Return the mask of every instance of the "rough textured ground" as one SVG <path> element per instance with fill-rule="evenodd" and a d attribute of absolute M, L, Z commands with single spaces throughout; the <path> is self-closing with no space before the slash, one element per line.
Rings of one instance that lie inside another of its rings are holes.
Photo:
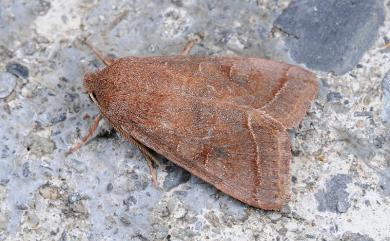
<path fill-rule="evenodd" d="M 390 50 L 383 47 L 390 39 L 390 2 L 377 0 L 303 0 L 289 1 L 263 0 L 251 1 L 137 0 L 127 1 L 67 0 L 45 1 L 0 0 L 0 240 L 276 240 L 390 240 L 390 74 L 389 70 Z M 293 144 L 291 201 L 279 212 L 267 212 L 249 207 L 224 195 L 212 187 L 167 161 L 158 170 L 160 188 L 152 188 L 146 163 L 137 150 L 115 133 L 110 132 L 106 122 L 100 125 L 97 137 L 75 154 L 65 159 L 64 153 L 88 128 L 97 109 L 82 91 L 83 74 L 103 66 L 79 39 L 86 38 L 98 48 L 114 56 L 138 55 L 166 55 L 178 53 L 188 38 L 196 34 L 204 35 L 204 40 L 191 51 L 198 55 L 234 55 L 263 57 L 305 65 L 317 73 L 321 89 L 316 101 L 298 129 L 290 131 Z"/>

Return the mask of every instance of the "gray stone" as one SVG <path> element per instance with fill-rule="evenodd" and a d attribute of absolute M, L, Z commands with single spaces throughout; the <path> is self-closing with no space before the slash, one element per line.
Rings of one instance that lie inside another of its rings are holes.
<path fill-rule="evenodd" d="M 82 195 L 79 193 L 72 193 L 68 196 L 67 200 L 69 204 L 72 204 L 79 201 L 84 199 Z"/>
<path fill-rule="evenodd" d="M 65 229 L 61 234 L 59 241 L 67 241 L 67 233 Z"/>
<path fill-rule="evenodd" d="M 338 92 L 329 92 L 327 95 L 327 101 L 330 102 L 339 102 L 342 98 L 341 94 Z"/>
<path fill-rule="evenodd" d="M 318 210 L 322 212 L 327 211 L 338 213 L 342 213 L 347 211 L 350 206 L 348 199 L 349 194 L 346 192 L 347 184 L 351 183 L 352 179 L 350 176 L 343 174 L 338 174 L 332 177 L 331 179 L 327 181 L 326 186 L 326 190 L 321 190 L 315 194 L 315 198 L 317 199 L 318 203 Z"/>
<path fill-rule="evenodd" d="M 383 194 L 386 196 L 390 196 L 390 167 L 386 167 L 381 173 L 379 182 L 379 186 L 382 191 L 382 195 Z"/>
<path fill-rule="evenodd" d="M 49 121 L 54 125 L 57 124 L 66 120 L 67 116 L 67 113 L 65 112 L 61 112 L 57 114 Z"/>
<path fill-rule="evenodd" d="M 45 15 L 48 11 L 50 9 L 51 5 L 50 1 L 42 0 L 38 0 L 40 1 L 37 1 L 35 6 L 34 6 L 33 10 L 36 15 L 41 15 L 39 16 Z"/>
<path fill-rule="evenodd" d="M 363 235 L 359 233 L 358 233 L 347 232 L 343 234 L 340 240 L 343 241 L 373 241 L 375 240 L 367 235 Z"/>
<path fill-rule="evenodd" d="M 108 183 L 106 187 L 107 192 L 111 192 L 113 189 L 113 184 L 112 183 Z"/>
<path fill-rule="evenodd" d="M 358 112 L 354 112 L 354 117 L 372 117 L 372 113 L 368 111 L 356 111 Z"/>
<path fill-rule="evenodd" d="M 16 78 L 12 74 L 4 72 L 0 73 L 0 99 L 8 97 L 12 92 L 14 89 L 16 85 Z"/>
<path fill-rule="evenodd" d="M 26 204 L 22 203 L 17 203 L 16 206 L 17 209 L 20 210 L 27 210 L 28 208 L 28 206 Z"/>
<path fill-rule="evenodd" d="M 36 41 L 32 40 L 25 42 L 23 46 L 23 50 L 26 55 L 33 55 L 38 49 L 38 45 Z"/>
<path fill-rule="evenodd" d="M 281 219 L 282 215 L 280 213 L 276 212 L 267 212 L 267 216 L 272 222 L 276 222 Z"/>
<path fill-rule="evenodd" d="M 383 1 L 377 0 L 330 0 L 326 1 L 320 0 L 293 0 L 280 16 L 276 19 L 275 24 L 280 30 L 286 34 L 286 42 L 292 57 L 296 62 L 305 64 L 310 68 L 318 70 L 343 74 L 350 70 L 357 65 L 362 56 L 375 40 L 378 33 L 379 26 L 383 24 L 384 20 Z"/>
<path fill-rule="evenodd" d="M 29 71 L 27 67 L 17 62 L 11 62 L 7 64 L 6 67 L 7 72 L 8 72 L 15 75 L 16 76 L 23 79 L 27 79 L 29 75 Z"/>
<path fill-rule="evenodd" d="M 390 118 L 390 71 L 388 71 L 382 80 L 382 87 L 383 97 L 382 101 L 383 101 L 382 120 L 384 123 L 389 122 Z"/>
<path fill-rule="evenodd" d="M 131 223 L 131 217 L 127 214 L 126 213 L 124 214 L 120 217 L 120 220 L 124 225 L 129 226 Z"/>
<path fill-rule="evenodd" d="M 8 179 L 0 179 L 0 185 L 4 186 L 8 184 L 10 180 Z"/>
<path fill-rule="evenodd" d="M 30 168 L 29 162 L 25 162 L 22 166 L 22 173 L 23 177 L 27 178 L 30 174 L 31 173 Z"/>
<path fill-rule="evenodd" d="M 32 90 L 30 86 L 27 85 L 25 86 L 21 89 L 21 95 L 26 98 L 30 98 L 34 97 L 34 93 L 35 94 L 33 90 Z"/>
<path fill-rule="evenodd" d="M 344 200 L 340 200 L 342 201 L 338 201 L 337 204 L 337 210 L 339 213 L 343 213 L 347 212 L 347 211 L 350 206 L 350 204 Z"/>
<path fill-rule="evenodd" d="M 13 52 L 11 51 L 3 45 L 0 44 L 0 58 L 12 58 L 13 56 Z"/>

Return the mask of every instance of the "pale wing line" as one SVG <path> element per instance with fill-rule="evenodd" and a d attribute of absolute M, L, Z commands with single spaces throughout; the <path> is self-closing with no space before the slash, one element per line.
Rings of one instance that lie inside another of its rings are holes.
<path fill-rule="evenodd" d="M 277 97 L 280 95 L 281 91 L 282 91 L 286 88 L 287 82 L 289 82 L 288 80 L 283 83 L 283 84 L 277 92 L 272 100 L 271 100 L 266 104 L 260 108 L 258 109 L 261 110 L 262 110 L 266 108 L 272 104 L 272 103 L 276 101 Z M 287 70 L 283 73 L 283 78 L 284 78 L 288 77 L 286 76 L 290 70 L 293 66 L 289 66 Z"/>
<path fill-rule="evenodd" d="M 283 84 L 283 85 L 275 95 L 273 99 L 271 100 L 266 104 L 260 108 L 256 109 L 266 112 L 264 110 L 271 105 L 277 100 L 277 98 L 284 89 L 287 88 L 287 82 L 289 82 L 290 81 L 285 81 Z M 288 112 L 290 113 L 285 113 L 285 119 L 291 120 L 290 119 L 290 118 L 295 112 L 296 114 L 296 110 L 298 107 L 303 102 L 298 101 L 298 103 L 295 103 L 293 107 L 292 106 L 293 111 Z M 288 74 L 288 73 L 290 70 L 291 69 L 295 67 L 296 66 L 289 66 L 289 67 L 284 74 L 286 78 Z M 282 122 L 281 124 L 284 126 L 285 126 Z M 278 122 L 280 122 L 279 120 Z"/>
<path fill-rule="evenodd" d="M 256 147 L 256 162 L 255 178 L 257 178 L 253 181 L 255 182 L 254 188 L 252 191 L 252 195 L 255 196 L 256 192 L 256 187 L 258 187 L 260 185 L 261 181 L 260 164 L 260 154 L 259 156 L 260 151 L 253 128 L 252 123 L 252 113 L 248 112 L 247 113 L 247 123 L 248 129 L 255 145 Z M 257 200 L 256 196 L 255 198 L 254 196 L 255 200 Z"/>

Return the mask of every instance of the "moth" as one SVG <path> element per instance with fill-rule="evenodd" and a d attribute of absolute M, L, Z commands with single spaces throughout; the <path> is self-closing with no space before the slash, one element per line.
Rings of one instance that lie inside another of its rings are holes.
<path fill-rule="evenodd" d="M 229 57 L 187 56 L 193 43 L 187 45 L 181 55 L 171 56 L 137 57 L 127 57 L 114 60 L 105 58 L 97 50 L 93 51 L 106 63 L 106 67 L 94 73 L 87 73 L 84 79 L 84 88 L 101 112 L 83 140 L 71 149 L 70 154 L 90 139 L 102 116 L 127 140 L 136 145 L 147 160 L 154 179 L 156 174 L 152 164 L 154 157 L 152 150 L 161 155 L 217 188 L 226 194 L 251 206 L 267 210 L 279 210 L 289 198 L 291 153 L 289 136 L 286 129 L 297 127 L 318 92 L 318 85 L 314 74 L 300 67 L 270 60 L 246 57 Z"/>

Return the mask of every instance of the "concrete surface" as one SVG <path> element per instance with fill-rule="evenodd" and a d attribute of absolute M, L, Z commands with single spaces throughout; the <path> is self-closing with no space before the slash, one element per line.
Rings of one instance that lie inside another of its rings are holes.
<path fill-rule="evenodd" d="M 390 186 L 389 77 L 390 50 L 383 47 L 390 39 L 389 1 L 337 1 L 329 0 L 297 1 L 289 6 L 290 1 L 262 0 L 253 1 L 135 0 L 130 1 L 66 0 L 46 1 L 0 0 L 0 240 L 275 240 L 390 240 Z M 279 212 L 267 212 L 249 207 L 219 192 L 214 188 L 167 161 L 158 168 L 159 188 L 152 188 L 146 163 L 137 150 L 109 128 L 108 123 L 102 123 L 95 138 L 75 154 L 65 158 L 64 152 L 86 132 L 98 110 L 84 93 L 82 87 L 83 74 L 103 67 L 91 51 L 79 39 L 86 38 L 96 47 L 113 56 L 141 55 L 168 55 L 177 53 L 188 39 L 197 34 L 204 35 L 204 40 L 193 49 L 192 53 L 198 55 L 234 55 L 263 57 L 294 63 L 304 63 L 316 71 L 321 88 L 318 97 L 298 129 L 291 131 L 292 143 L 292 193 L 290 202 Z M 314 8 L 318 13 L 317 28 L 310 28 Z M 312 56 L 323 56 L 326 62 L 314 62 Z M 335 20 L 346 23 L 343 28 L 335 28 Z M 291 33 L 305 36 L 291 40 Z M 331 11 L 332 17 L 325 15 Z"/>

